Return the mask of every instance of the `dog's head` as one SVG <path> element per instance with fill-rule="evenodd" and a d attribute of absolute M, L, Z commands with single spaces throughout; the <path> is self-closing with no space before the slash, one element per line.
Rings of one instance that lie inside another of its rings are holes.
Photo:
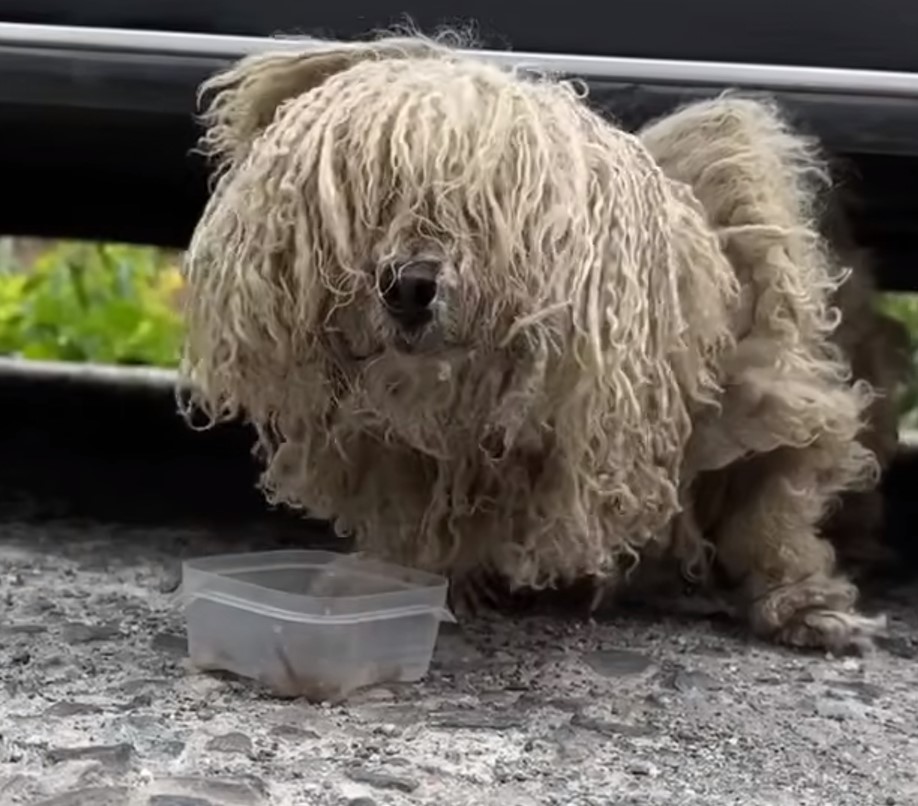
<path fill-rule="evenodd" d="M 212 414 L 244 412 L 285 432 L 342 428 L 374 430 L 383 438 L 438 457 L 471 447 L 504 454 L 525 438 L 540 439 L 548 430 L 576 462 L 610 466 L 641 464 L 662 478 L 674 468 L 689 428 L 684 398 L 709 396 L 715 385 L 706 362 L 726 336 L 721 303 L 732 291 L 730 271 L 689 194 L 668 181 L 639 142 L 590 111 L 573 85 L 522 76 L 424 39 L 386 39 L 372 43 L 250 58 L 212 81 L 205 145 L 220 162 L 222 174 L 190 248 L 187 371 Z"/>

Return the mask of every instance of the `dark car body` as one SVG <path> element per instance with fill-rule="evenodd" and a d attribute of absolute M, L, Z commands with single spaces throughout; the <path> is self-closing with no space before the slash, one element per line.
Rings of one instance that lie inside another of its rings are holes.
<path fill-rule="evenodd" d="M 542 4 L 509 0 L 412 0 L 342 0 L 332 3 L 308 4 L 297 0 L 31 0 L 0 0 L 0 21 L 271 37 L 278 32 L 351 38 L 410 19 L 429 32 L 440 25 L 475 23 L 485 46 L 521 50 L 579 54 L 908 71 L 918 71 L 918 6 L 910 0 L 771 0 L 757 3 L 732 0 L 573 0 Z"/>

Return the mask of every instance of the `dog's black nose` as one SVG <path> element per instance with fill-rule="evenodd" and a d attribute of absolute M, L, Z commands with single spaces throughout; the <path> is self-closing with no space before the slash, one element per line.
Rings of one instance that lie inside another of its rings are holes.
<path fill-rule="evenodd" d="M 409 330 L 417 329 L 431 321 L 433 315 L 431 308 L 437 292 L 437 264 L 431 261 L 414 261 L 391 266 L 381 273 L 379 284 L 379 290 L 384 304 L 388 312 L 402 328 Z"/>

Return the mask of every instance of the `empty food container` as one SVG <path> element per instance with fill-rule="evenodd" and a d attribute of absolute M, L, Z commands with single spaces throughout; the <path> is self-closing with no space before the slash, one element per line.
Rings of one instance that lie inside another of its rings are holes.
<path fill-rule="evenodd" d="M 186 611 L 189 651 L 192 664 L 201 669 L 224 670 L 261 681 L 279 696 L 306 697 L 315 701 L 339 701 L 357 689 L 385 682 L 412 682 L 421 679 L 428 671 L 441 620 L 453 621 L 446 605 L 447 583 L 444 578 L 351 555 L 305 550 L 223 555 L 188 560 L 184 563 L 181 595 Z"/>

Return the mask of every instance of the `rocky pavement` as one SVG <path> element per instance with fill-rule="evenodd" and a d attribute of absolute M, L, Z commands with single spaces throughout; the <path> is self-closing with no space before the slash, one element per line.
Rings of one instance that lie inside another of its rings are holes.
<path fill-rule="evenodd" d="M 591 622 L 538 614 L 473 620 L 442 631 L 430 675 L 423 683 L 370 689 L 337 706 L 276 699 L 251 682 L 188 669 L 182 616 L 174 597 L 181 557 L 274 545 L 272 535 L 252 527 L 244 537 L 207 529 L 149 528 L 65 521 L 0 523 L 0 805 L 5 806 L 385 806 L 539 806 L 918 806 L 918 588 L 890 589 L 867 607 L 890 614 L 891 634 L 873 656 L 837 659 L 776 649 L 753 641 L 733 625 L 710 618 L 628 612 Z"/>

